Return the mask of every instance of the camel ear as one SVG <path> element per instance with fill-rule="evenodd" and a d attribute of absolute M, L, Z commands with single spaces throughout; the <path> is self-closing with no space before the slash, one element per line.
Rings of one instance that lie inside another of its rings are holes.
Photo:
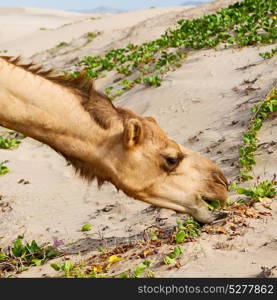
<path fill-rule="evenodd" d="M 123 134 L 123 142 L 126 148 L 132 148 L 141 143 L 143 139 L 143 130 L 142 123 L 137 119 L 130 119 L 125 126 Z"/>

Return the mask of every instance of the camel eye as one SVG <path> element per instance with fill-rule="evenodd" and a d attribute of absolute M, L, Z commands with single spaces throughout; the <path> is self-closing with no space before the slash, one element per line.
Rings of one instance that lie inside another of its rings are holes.
<path fill-rule="evenodd" d="M 185 156 L 184 154 L 178 154 L 178 156 L 164 156 L 164 163 L 161 165 L 162 169 L 166 171 L 166 172 L 170 172 L 175 170 L 178 166 Z"/>
<path fill-rule="evenodd" d="M 179 158 L 173 157 L 167 157 L 166 160 L 167 164 L 172 167 L 176 165 L 179 161 Z"/>

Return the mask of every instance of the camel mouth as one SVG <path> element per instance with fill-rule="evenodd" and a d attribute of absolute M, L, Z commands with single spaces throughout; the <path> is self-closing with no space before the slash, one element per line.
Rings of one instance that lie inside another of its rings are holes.
<path fill-rule="evenodd" d="M 202 199 L 208 207 L 208 209 L 212 211 L 216 210 L 220 210 L 222 208 L 221 205 L 220 201 L 215 199 L 211 199 L 204 196 L 202 196 Z"/>
<path fill-rule="evenodd" d="M 202 197 L 203 202 L 204 201 L 208 208 L 211 212 L 214 218 L 214 220 L 210 223 L 213 224 L 219 222 L 225 219 L 229 216 L 229 212 L 225 210 L 223 210 L 221 204 L 219 200 L 211 199 L 206 197 Z"/>

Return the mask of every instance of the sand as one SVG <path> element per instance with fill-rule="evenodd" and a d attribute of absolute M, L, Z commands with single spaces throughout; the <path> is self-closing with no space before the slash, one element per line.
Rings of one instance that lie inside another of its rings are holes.
<path fill-rule="evenodd" d="M 123 31 L 141 22 L 145 22 L 148 18 L 155 18 L 168 12 L 168 8 L 156 8 L 158 9 L 141 10 L 141 11 L 116 14 L 106 14 L 102 15 L 98 14 L 86 15 L 84 14 L 80 23 L 79 21 L 82 14 L 72 13 L 72 15 L 68 13 L 63 17 L 57 17 L 57 14 L 46 14 L 41 17 L 39 13 L 36 15 L 24 14 L 21 16 L 22 20 L 21 26 L 28 20 L 31 25 L 30 31 L 27 35 L 24 31 L 24 36 L 14 35 L 18 28 L 14 29 L 12 24 L 11 30 L 9 33 L 11 36 L 7 42 L 4 35 L 3 43 L 1 37 L 0 42 L 0 48 L 6 50 L 15 55 L 19 54 L 21 55 L 28 56 L 46 49 L 51 48 L 58 44 L 60 42 L 69 42 L 74 38 L 78 37 L 88 32 L 107 31 L 110 40 L 114 38 L 114 34 L 118 34 L 118 31 Z M 183 11 L 185 7 L 172 7 L 169 9 L 173 12 Z M 6 16 L 10 22 L 14 25 L 14 20 L 12 17 Z M 36 22 L 42 19 L 45 23 L 40 24 Z M 43 28 L 43 27 L 50 30 L 39 30 L 39 28 Z M 56 27 L 57 27 L 54 33 L 52 29 Z M 6 24 L 4 19 L 2 24 Z"/>
<path fill-rule="evenodd" d="M 64 11 L 60 11 L 47 9 L 26 8 L 6 7 L 0 7 L 0 50 L 4 50 L 11 49 L 17 45 L 24 45 L 28 36 L 33 36 L 39 35 L 45 31 L 50 31 L 66 24 L 73 23 L 77 22 L 86 18 L 98 17 L 98 14 L 84 14 Z M 7 44 L 11 43 L 11 48 L 4 46 Z M 12 44 L 13 41 L 18 41 L 14 44 Z"/>
<path fill-rule="evenodd" d="M 152 207 L 147 204 L 130 198 L 119 192 L 110 184 L 105 184 L 99 191 L 95 183 L 89 185 L 78 178 L 62 158 L 47 146 L 26 137 L 17 150 L 0 150 L 1 160 L 9 160 L 10 173 L 0 178 L 2 199 L 10 208 L 0 214 L 0 246 L 7 246 L 20 234 L 24 234 L 27 240 L 35 239 L 40 242 L 51 242 L 59 240 L 71 259 L 76 260 L 89 257 L 96 252 L 98 247 L 115 246 L 133 236 L 139 236 L 148 226 L 159 226 L 168 227 L 175 225 L 176 219 L 185 217 L 172 211 Z M 273 45 L 259 47 L 250 47 L 239 50 L 231 49 L 204 50 L 191 53 L 181 68 L 167 74 L 161 88 L 136 88 L 117 99 L 114 104 L 127 107 L 138 113 L 155 117 L 160 125 L 170 136 L 183 145 L 197 151 L 215 161 L 223 170 L 230 181 L 238 174 L 233 162 L 238 161 L 238 149 L 241 142 L 241 135 L 246 129 L 246 122 L 250 117 L 250 108 L 272 88 L 277 77 L 277 58 L 262 60 L 258 53 L 273 49 Z M 216 1 L 196 7 L 175 7 L 124 13 L 115 15 L 101 15 L 98 19 L 88 20 L 87 16 L 74 24 L 54 29 L 54 20 L 59 12 L 46 12 L 48 23 L 40 11 L 29 13 L 27 18 L 31 21 L 40 17 L 42 25 L 52 30 L 27 32 L 22 44 L 22 38 L 14 34 L 12 8 L 9 16 L 11 25 L 6 25 L 10 30 L 10 41 L 0 41 L 0 49 L 6 49 L 11 53 L 20 53 L 35 60 L 58 68 L 69 65 L 79 57 L 101 53 L 109 48 L 123 46 L 130 42 L 139 43 L 156 38 L 166 29 L 182 17 L 191 17 L 211 12 L 233 1 Z M 275 199 L 271 206 L 272 216 L 255 219 L 248 218 L 246 227 L 241 235 L 230 236 L 222 234 L 213 235 L 204 233 L 194 242 L 184 244 L 185 252 L 181 259 L 181 267 L 168 270 L 167 265 L 155 268 L 155 277 L 256 277 L 263 266 L 270 267 L 276 266 L 277 234 L 277 204 Z M 276 145 L 272 145 L 269 151 L 259 150 L 254 175 L 262 180 L 271 179 L 276 172 L 277 158 Z M 259 144 L 276 140 L 276 120 L 266 121 L 259 135 Z M 49 263 L 43 266 L 31 268 L 18 276 L 27 277 L 56 276 Z M 76 50 L 82 42 L 82 34 L 92 31 L 100 31 L 100 35 L 88 45 Z M 121 261 L 115 269 L 115 273 L 134 267 L 142 260 Z M 49 49 L 61 41 L 69 42 L 67 49 L 52 51 L 50 56 Z M 256 79 L 249 94 L 243 92 L 247 86 L 244 81 Z M 82 224 L 91 223 L 94 227 L 87 234 L 81 231 Z M 159 260 L 164 253 L 168 253 L 170 246 L 165 245 L 157 256 L 151 258 Z M 97 80 L 96 87 L 102 89 L 108 84 L 107 79 Z M 22 178 L 30 183 L 25 185 L 18 183 Z M 74 16 L 61 15 L 66 19 Z M 251 68 L 239 69 L 252 64 Z M 231 200 L 237 196 L 230 194 Z"/>

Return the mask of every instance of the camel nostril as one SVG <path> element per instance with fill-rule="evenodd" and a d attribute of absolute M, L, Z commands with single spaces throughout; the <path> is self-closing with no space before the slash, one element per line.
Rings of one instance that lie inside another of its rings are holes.
<path fill-rule="evenodd" d="M 230 185 L 228 181 L 224 175 L 223 174 L 224 178 L 224 184 L 225 186 L 227 191 L 230 191 L 229 188 Z"/>
<path fill-rule="evenodd" d="M 216 172 L 213 172 L 212 175 L 213 179 L 218 183 L 223 185 L 225 187 L 228 192 L 229 190 L 229 184 L 226 178 L 222 172 L 220 171 Z"/>

